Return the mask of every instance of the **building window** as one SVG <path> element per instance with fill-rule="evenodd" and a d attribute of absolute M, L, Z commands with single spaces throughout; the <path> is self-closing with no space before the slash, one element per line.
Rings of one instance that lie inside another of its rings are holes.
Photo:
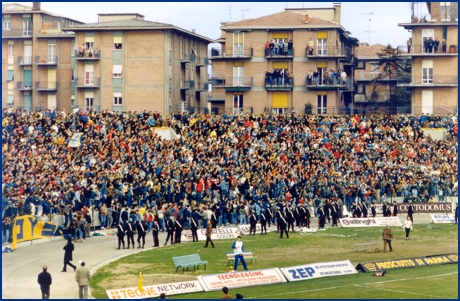
<path fill-rule="evenodd" d="M 4 20 L 4 30 L 11 30 L 11 24 L 9 18 L 8 20 Z"/>
<path fill-rule="evenodd" d="M 74 96 L 71 96 L 70 103 L 71 107 L 75 107 L 75 100 Z"/>
<path fill-rule="evenodd" d="M 378 73 L 379 71 L 379 64 L 377 63 L 371 62 L 370 64 L 371 68 L 371 72 L 374 73 Z"/>
<path fill-rule="evenodd" d="M 7 77 L 7 81 L 14 81 L 14 70 L 8 70 Z"/>
<path fill-rule="evenodd" d="M 122 78 L 122 65 L 114 65 L 113 68 L 113 77 L 116 78 Z"/>
<path fill-rule="evenodd" d="M 31 36 L 32 34 L 32 25 L 31 21 L 24 21 L 23 24 L 23 35 L 26 36 Z"/>
<path fill-rule="evenodd" d="M 422 79 L 422 83 L 425 84 L 432 84 L 433 82 L 433 68 L 422 68 L 422 75 L 423 73 Z"/>
<path fill-rule="evenodd" d="M 317 55 L 327 55 L 327 39 L 317 39 Z"/>
<path fill-rule="evenodd" d="M 440 2 L 440 17 L 441 21 L 455 21 L 452 15 L 451 10 L 451 2 Z"/>
<path fill-rule="evenodd" d="M 85 85 L 94 85 L 94 72 L 85 72 Z"/>
<path fill-rule="evenodd" d="M 48 63 L 56 63 L 56 44 L 48 44 Z"/>
<path fill-rule="evenodd" d="M 114 93 L 114 100 L 113 105 L 116 106 L 122 106 L 122 93 L 120 92 L 116 92 L 118 93 Z"/>
<path fill-rule="evenodd" d="M 243 95 L 234 95 L 233 98 L 233 113 L 234 115 L 238 115 L 243 112 Z"/>
<path fill-rule="evenodd" d="M 93 110 L 92 109 L 94 101 L 94 98 L 85 98 L 85 111 Z"/>
<path fill-rule="evenodd" d="M 244 33 L 242 32 L 238 32 L 240 33 L 233 33 L 233 43 L 234 41 L 233 50 L 233 55 L 235 56 L 239 56 L 244 55 Z"/>
<path fill-rule="evenodd" d="M 114 50 L 122 50 L 122 43 L 114 43 Z"/>
<path fill-rule="evenodd" d="M 317 114 L 327 114 L 327 95 L 317 95 Z"/>
<path fill-rule="evenodd" d="M 14 45 L 8 45 L 8 57 L 14 57 Z"/>
<path fill-rule="evenodd" d="M 71 82 L 74 82 L 75 80 L 75 70 L 73 69 L 71 69 Z"/>
<path fill-rule="evenodd" d="M 243 86 L 244 84 L 244 67 L 238 66 L 234 66 L 233 69 L 233 86 Z"/>
<path fill-rule="evenodd" d="M 71 56 L 75 56 L 75 44 L 71 44 Z"/>

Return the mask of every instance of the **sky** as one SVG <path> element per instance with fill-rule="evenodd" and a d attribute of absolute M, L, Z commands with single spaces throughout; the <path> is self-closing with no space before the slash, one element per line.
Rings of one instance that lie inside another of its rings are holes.
<path fill-rule="evenodd" d="M 67 2 L 42 2 L 40 7 L 44 10 L 87 23 L 97 23 L 98 13 L 137 13 L 145 15 L 145 20 L 172 24 L 187 30 L 195 29 L 196 33 L 216 40 L 220 35 L 220 23 L 222 22 L 242 20 L 244 13 L 244 19 L 260 17 L 283 11 L 286 7 L 291 8 L 333 8 L 333 2 L 128 2 L 95 2 L 87 3 L 81 2 L 77 3 Z M 385 45 L 391 44 L 392 46 L 405 45 L 411 34 L 397 23 L 410 23 L 411 11 L 410 2 L 342 2 L 341 9 L 342 26 L 361 42 L 379 43 Z M 419 2 L 415 12 L 421 14 L 427 12 L 425 2 Z M 32 2 L 15 2 L 23 5 L 32 6 Z"/>

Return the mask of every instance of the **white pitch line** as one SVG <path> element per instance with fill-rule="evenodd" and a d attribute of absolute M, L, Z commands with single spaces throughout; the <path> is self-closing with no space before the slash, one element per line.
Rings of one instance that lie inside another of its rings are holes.
<path fill-rule="evenodd" d="M 452 272 L 454 273 L 449 273 L 422 277 L 408 278 L 393 280 L 384 281 L 376 282 L 363 283 L 362 285 L 368 285 L 377 284 L 388 283 L 398 281 L 416 280 L 447 276 L 451 275 L 458 274 L 458 272 Z M 257 296 L 258 299 L 267 297 L 287 295 L 301 293 L 315 292 L 316 291 L 330 290 L 347 287 L 351 286 L 349 285 L 345 285 L 343 286 L 339 286 L 323 288 L 316 289 L 310 290 L 299 291 L 268 295 L 262 296 Z M 246 298 L 249 299 L 255 299 L 256 297 L 252 298 Z M 439 298 L 443 299 L 441 297 L 437 297 L 435 298 Z"/>
<path fill-rule="evenodd" d="M 431 295 L 418 293 L 411 292 L 407 291 L 403 291 L 391 289 L 387 289 L 375 287 L 373 289 L 381 290 L 386 291 L 395 292 L 405 294 L 409 294 L 420 295 L 424 296 L 433 297 L 437 299 L 444 299 L 444 297 Z M 363 285 L 358 285 L 354 284 L 353 286 L 359 287 L 363 288 L 364 287 L 371 289 L 372 288 L 367 287 Z"/>

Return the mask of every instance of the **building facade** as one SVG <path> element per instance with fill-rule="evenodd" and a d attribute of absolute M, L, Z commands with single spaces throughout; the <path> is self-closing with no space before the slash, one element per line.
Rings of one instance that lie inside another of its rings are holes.
<path fill-rule="evenodd" d="M 412 90 L 412 113 L 416 114 L 421 113 L 438 114 L 457 113 L 458 101 L 458 2 L 425 2 L 416 5 L 426 5 L 429 13 L 428 15 L 417 15 L 413 13 L 411 17 L 411 22 L 397 24 L 412 33 L 411 41 L 406 45 L 402 45 L 398 47 L 401 51 L 400 56 L 412 58 L 412 72 L 411 76 L 397 78 L 398 87 L 405 87 Z"/>
<path fill-rule="evenodd" d="M 66 26 L 83 23 L 72 19 L 64 17 L 42 10 L 39 2 L 34 2 L 33 7 L 29 7 L 17 4 L 2 4 L 2 106 L 20 108 L 31 111 L 36 109 L 40 110 L 48 108 L 53 109 L 61 107 L 67 103 L 71 95 L 70 79 L 71 73 L 71 58 L 73 34 L 69 34 L 61 30 Z"/>
<path fill-rule="evenodd" d="M 207 104 L 207 68 L 208 64 L 207 53 L 208 44 L 214 41 L 193 32 L 184 30 L 173 25 L 143 20 L 143 16 L 138 14 L 99 14 L 99 22 L 73 26 L 65 29 L 75 33 L 75 43 L 76 47 L 72 67 L 75 73 L 74 84 L 75 95 L 70 106 L 78 107 L 84 110 L 94 109 L 99 110 L 128 111 L 137 111 L 150 110 L 168 114 L 174 111 L 181 111 Z"/>
<path fill-rule="evenodd" d="M 317 9 L 287 9 L 282 12 L 258 18 L 221 24 L 221 37 L 216 41 L 221 44 L 221 49 L 211 49 L 212 71 L 212 90 L 209 99 L 214 112 L 234 114 L 247 111 L 257 114 L 265 112 L 281 113 L 294 110 L 303 113 L 307 104 L 311 104 L 315 113 L 321 114 L 348 113 L 353 106 L 354 93 L 358 92 L 353 76 L 353 70 L 360 67 L 358 61 L 353 52 L 358 45 L 357 39 L 350 37 L 348 32 L 340 25 L 340 4 L 335 4 L 333 8 Z M 272 71 L 276 73 L 267 79 L 267 71 L 269 76 Z M 272 42 L 274 47 L 270 48 Z"/>

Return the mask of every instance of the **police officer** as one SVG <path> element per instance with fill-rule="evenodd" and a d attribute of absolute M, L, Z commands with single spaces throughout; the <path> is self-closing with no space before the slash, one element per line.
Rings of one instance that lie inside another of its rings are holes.
<path fill-rule="evenodd" d="M 277 216 L 277 224 L 279 228 L 280 232 L 280 238 L 283 238 L 283 232 L 287 233 L 286 234 L 286 237 L 289 238 L 288 231 L 286 230 L 287 224 L 287 222 L 284 216 L 283 215 L 281 210 L 279 210 Z"/>
<path fill-rule="evenodd" d="M 375 217 L 376 215 L 376 210 L 374 202 L 372 202 L 371 205 L 371 211 L 372 217 Z"/>
<path fill-rule="evenodd" d="M 175 228 L 175 224 L 172 219 L 172 217 L 169 217 L 167 223 L 166 227 L 167 229 L 167 236 L 166 241 L 164 245 L 167 245 L 167 243 L 169 239 L 171 240 L 171 244 L 174 244 L 173 239 L 173 235 Z"/>
<path fill-rule="evenodd" d="M 128 245 L 127 249 L 131 248 L 130 247 L 130 243 L 132 243 L 134 249 L 135 245 L 134 240 L 134 235 L 135 227 L 132 221 L 130 221 L 132 220 L 128 221 L 126 228 L 127 239 Z"/>
<path fill-rule="evenodd" d="M 309 208 L 307 204 L 304 205 L 305 213 L 305 226 L 308 228 L 310 228 L 310 223 L 311 213 Z"/>
<path fill-rule="evenodd" d="M 268 225 L 269 229 L 271 225 L 271 219 L 273 218 L 273 214 L 271 209 L 270 208 L 271 204 L 269 203 L 267 206 L 266 210 L 265 211 L 265 215 L 267 219 Z"/>
<path fill-rule="evenodd" d="M 286 207 L 286 215 L 287 227 L 287 231 L 292 228 L 292 232 L 294 232 L 294 224 L 295 218 L 294 214 L 291 209 L 290 207 Z"/>
<path fill-rule="evenodd" d="M 338 206 L 335 205 L 337 205 L 334 201 L 333 203 L 332 201 L 330 209 L 331 208 L 332 223 L 332 227 L 336 226 L 337 228 L 337 222 L 339 214 L 338 211 Z"/>
<path fill-rule="evenodd" d="M 368 214 L 368 209 L 367 205 L 363 199 L 362 202 L 362 206 L 361 204 L 362 210 L 362 216 L 365 218 L 367 218 Z"/>
<path fill-rule="evenodd" d="M 123 245 L 123 249 L 125 249 L 125 243 L 124 239 L 125 235 L 125 231 L 126 231 L 122 223 L 119 223 L 117 227 L 118 246 L 119 247 L 115 250 L 120 250 L 120 246 L 121 244 Z"/>
<path fill-rule="evenodd" d="M 261 212 L 260 216 L 261 230 L 261 235 L 264 234 L 264 228 L 265 230 L 265 235 L 267 232 L 267 227 L 266 229 L 267 219 L 264 212 Z M 270 219 L 269 217 L 268 221 Z"/>
<path fill-rule="evenodd" d="M 256 231 L 257 218 L 254 212 L 254 210 L 251 210 L 251 215 L 249 216 L 250 230 L 249 236 L 252 233 L 254 236 Z"/>
<path fill-rule="evenodd" d="M 195 218 L 192 217 L 191 220 L 191 230 L 192 234 L 193 242 L 198 242 L 197 230 L 198 228 L 198 223 L 195 219 Z"/>
<path fill-rule="evenodd" d="M 388 216 L 387 215 L 387 204 L 385 200 L 382 207 L 383 218 L 384 217 Z"/>
<path fill-rule="evenodd" d="M 155 219 L 153 222 L 152 229 L 153 241 L 154 245 L 153 246 L 154 248 L 159 247 L 159 241 L 158 236 L 160 229 L 160 227 L 157 220 Z"/>
<path fill-rule="evenodd" d="M 318 213 L 319 225 L 319 229 L 325 229 L 325 226 L 326 214 L 324 210 L 322 203 L 318 208 Z"/>
<path fill-rule="evenodd" d="M 181 242 L 181 234 L 183 229 L 183 225 L 180 218 L 175 221 L 175 242 L 176 244 L 180 244 Z"/>
<path fill-rule="evenodd" d="M 145 239 L 147 226 L 145 222 L 146 221 L 140 221 L 137 225 L 137 230 L 138 236 L 137 240 L 138 244 L 138 249 L 141 248 L 140 242 L 142 238 L 142 248 L 144 248 L 145 243 Z"/>
<path fill-rule="evenodd" d="M 414 210 L 413 205 L 411 200 L 408 202 L 410 203 L 408 207 L 408 215 L 410 218 L 413 225 L 413 218 Z"/>
<path fill-rule="evenodd" d="M 395 201 L 393 201 L 393 216 L 397 216 L 398 212 L 397 202 Z"/>

